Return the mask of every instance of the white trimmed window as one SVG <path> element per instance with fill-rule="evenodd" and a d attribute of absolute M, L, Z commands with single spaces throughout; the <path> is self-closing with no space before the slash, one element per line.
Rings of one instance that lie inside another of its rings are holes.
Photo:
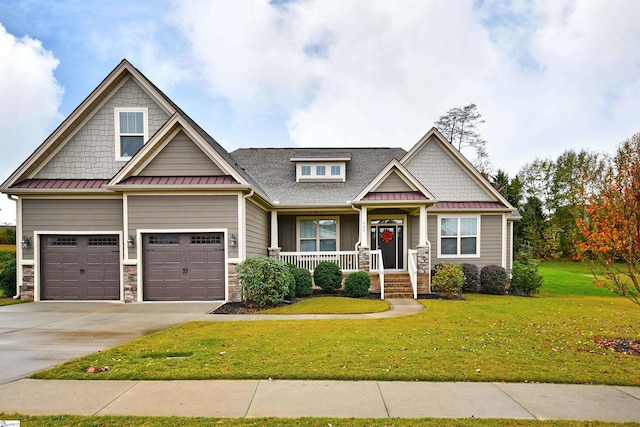
<path fill-rule="evenodd" d="M 128 160 L 140 150 L 148 138 L 148 108 L 115 108 L 115 128 L 116 160 Z"/>
<path fill-rule="evenodd" d="M 345 182 L 346 178 L 346 162 L 319 162 L 315 163 L 309 162 L 298 162 L 296 166 L 296 178 L 297 182 L 309 182 L 314 181 L 318 182 L 322 181 L 327 182 Z"/>
<path fill-rule="evenodd" d="M 298 237 L 299 235 L 298 247 L 300 252 L 314 252 L 319 251 L 328 252 L 337 251 L 338 245 L 338 222 L 337 218 L 300 218 L 298 222 Z"/>
<path fill-rule="evenodd" d="M 479 246 L 480 240 L 479 232 L 480 228 L 480 216 L 475 215 L 473 216 L 439 216 L 439 234 L 438 257 L 444 258 L 451 257 L 480 257 L 480 252 Z"/>

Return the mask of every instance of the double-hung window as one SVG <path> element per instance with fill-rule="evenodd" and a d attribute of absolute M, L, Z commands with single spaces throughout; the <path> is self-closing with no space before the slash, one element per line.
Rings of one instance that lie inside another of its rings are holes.
<path fill-rule="evenodd" d="M 439 257 L 479 257 L 479 230 L 480 216 L 440 216 Z"/>
<path fill-rule="evenodd" d="M 137 153 L 141 149 L 148 137 L 148 126 L 147 121 L 148 112 L 147 108 L 115 108 L 115 115 L 116 156 L 117 160 L 127 160 Z"/>
<path fill-rule="evenodd" d="M 336 251 L 338 246 L 337 241 L 338 230 L 337 229 L 337 220 L 332 218 L 305 218 L 299 220 L 299 250 L 302 252 L 329 251 Z"/>

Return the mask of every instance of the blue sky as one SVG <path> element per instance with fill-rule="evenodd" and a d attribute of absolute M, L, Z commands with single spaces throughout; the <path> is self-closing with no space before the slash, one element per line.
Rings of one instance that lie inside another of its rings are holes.
<path fill-rule="evenodd" d="M 640 84 L 640 2 L 634 0 L 428 1 L 344 0 L 266 1 L 130 0 L 126 1 L 0 0 L 0 144 L 4 158 L 0 171 L 2 182 L 124 57 L 128 59 L 229 150 L 254 146 L 398 146 L 409 149 L 447 109 L 476 102 L 486 122 L 481 128 L 494 168 L 506 169 L 513 177 L 522 165 L 538 157 L 554 158 L 567 149 L 613 150 L 616 144 L 640 130 L 637 114 Z M 14 205 L 3 197 L 0 201 L 0 222 L 15 222 Z"/>

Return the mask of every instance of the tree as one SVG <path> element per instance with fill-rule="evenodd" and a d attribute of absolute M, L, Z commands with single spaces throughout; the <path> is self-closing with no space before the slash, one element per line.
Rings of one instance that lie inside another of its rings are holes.
<path fill-rule="evenodd" d="M 629 299 L 640 306 L 640 133 L 637 133 L 619 146 L 613 161 L 612 167 L 601 182 L 591 188 L 585 187 L 577 194 L 583 199 L 584 216 L 576 220 L 583 239 L 577 242 L 577 259 L 593 259 L 592 270 L 596 284 L 607 288 L 613 292 Z"/>
<path fill-rule="evenodd" d="M 486 150 L 486 141 L 482 139 L 477 129 L 478 125 L 485 122 L 475 103 L 462 107 L 456 107 L 449 110 L 434 123 L 436 127 L 449 141 L 461 153 L 463 148 L 470 147 L 474 149 L 476 158 L 474 164 L 481 172 L 487 172 L 489 168 L 488 159 L 488 154 Z"/>
<path fill-rule="evenodd" d="M 517 176 L 511 180 L 508 174 L 499 168 L 497 173 L 491 177 L 490 183 L 511 205 L 517 208 L 519 208 L 522 197 L 522 192 L 523 184 Z"/>

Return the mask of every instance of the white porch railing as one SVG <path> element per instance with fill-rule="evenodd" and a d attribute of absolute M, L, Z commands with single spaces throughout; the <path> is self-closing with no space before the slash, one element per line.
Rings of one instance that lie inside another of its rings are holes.
<path fill-rule="evenodd" d="M 414 299 L 417 299 L 417 250 L 409 249 L 408 252 L 408 271 L 413 291 Z"/>
<path fill-rule="evenodd" d="M 335 252 L 280 252 L 280 259 L 285 262 L 293 264 L 297 266 L 308 270 L 313 273 L 315 268 L 320 262 L 327 261 L 333 262 L 337 264 L 343 272 L 358 271 L 358 251 L 337 251 Z"/>
<path fill-rule="evenodd" d="M 385 300 L 384 299 L 384 264 L 383 262 L 382 251 L 379 249 L 375 250 L 370 250 L 370 272 L 378 272 L 379 276 L 380 287 L 381 293 L 381 299 Z"/>

